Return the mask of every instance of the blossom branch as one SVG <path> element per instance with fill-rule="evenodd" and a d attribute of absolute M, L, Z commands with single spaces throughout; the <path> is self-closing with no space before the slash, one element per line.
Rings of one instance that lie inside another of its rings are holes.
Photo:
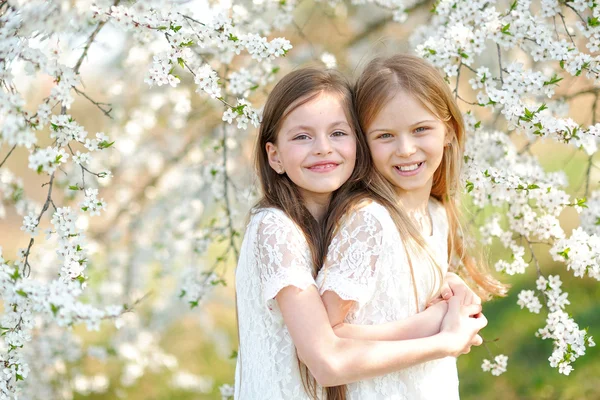
<path fill-rule="evenodd" d="M 13 146 L 5 157 L 0 164 L 0 168 L 2 168 L 2 167 L 7 160 L 10 156 L 17 146 L 16 144 Z"/>
<path fill-rule="evenodd" d="M 112 115 L 109 113 L 113 110 L 112 109 L 111 105 L 108 103 L 97 102 L 90 98 L 85 92 L 81 91 L 75 87 L 73 87 L 74 91 L 78 94 L 83 96 L 84 97 L 98 108 L 108 117 L 112 119 L 113 119 Z M 110 108 L 106 109 L 105 110 L 104 106 L 108 106 Z"/>

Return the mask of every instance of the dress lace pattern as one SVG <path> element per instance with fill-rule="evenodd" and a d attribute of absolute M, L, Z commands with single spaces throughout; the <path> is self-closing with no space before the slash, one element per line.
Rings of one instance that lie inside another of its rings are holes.
<path fill-rule="evenodd" d="M 240 346 L 236 367 L 235 390 L 235 398 L 244 400 L 263 399 L 309 399 L 303 387 L 298 366 L 295 348 L 280 311 L 274 298 L 281 289 L 292 285 L 304 290 L 315 283 L 312 272 L 310 252 L 306 239 L 297 225 L 278 209 L 269 208 L 259 210 L 253 214 L 247 228 L 242 245 L 236 273 L 236 285 Z"/>
<path fill-rule="evenodd" d="M 346 322 L 357 324 L 379 324 L 404 319 L 416 313 L 417 308 L 423 311 L 437 278 L 425 258 L 411 255 L 419 302 L 415 299 L 410 269 L 402 241 L 394 223 L 386 209 L 373 201 L 346 218 L 341 225 L 329 248 L 326 263 L 317 276 L 317 284 L 321 294 L 328 290 L 334 291 L 343 299 L 356 301 L 355 306 L 347 316 Z M 458 380 L 455 358 L 449 357 L 414 366 L 394 373 L 372 379 L 356 382 L 348 385 L 348 400 L 369 400 L 373 399 L 400 400 L 459 399 Z M 429 204 L 429 211 L 432 219 L 433 235 L 425 238 L 434 256 L 445 274 L 448 268 L 447 253 L 448 222 L 444 207 L 432 198 Z"/>

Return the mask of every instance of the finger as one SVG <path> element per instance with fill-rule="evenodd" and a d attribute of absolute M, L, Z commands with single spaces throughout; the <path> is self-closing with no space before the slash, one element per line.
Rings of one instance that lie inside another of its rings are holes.
<path fill-rule="evenodd" d="M 460 313 L 461 309 L 461 303 L 460 299 L 456 296 L 452 296 L 448 301 L 448 308 L 447 315 L 456 315 Z"/>
<path fill-rule="evenodd" d="M 448 300 L 454 294 L 451 289 L 448 283 L 446 282 L 444 283 L 443 284 L 441 290 L 440 295 L 443 299 Z"/>
<path fill-rule="evenodd" d="M 462 309 L 463 313 L 470 316 L 474 316 L 480 313 L 482 309 L 481 305 L 475 304 L 469 304 L 471 305 L 466 305 L 462 307 Z"/>
<path fill-rule="evenodd" d="M 480 328 L 478 329 L 482 329 L 486 326 L 487 326 L 488 321 L 486 317 L 482 314 L 480 314 L 473 320 L 476 322 L 476 326 Z"/>

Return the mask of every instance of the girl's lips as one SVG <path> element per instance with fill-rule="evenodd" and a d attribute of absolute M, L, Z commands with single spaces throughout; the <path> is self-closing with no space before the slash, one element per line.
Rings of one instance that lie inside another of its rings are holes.
<path fill-rule="evenodd" d="M 335 163 L 322 163 L 324 164 L 319 164 L 311 166 L 312 167 L 307 167 L 307 169 L 313 172 L 322 173 L 330 172 L 339 166 L 339 164 Z"/>
<path fill-rule="evenodd" d="M 414 170 L 408 171 L 402 171 L 396 166 L 392 168 L 397 172 L 395 173 L 399 174 L 401 176 L 406 177 L 413 176 L 419 173 L 424 167 L 425 162 L 424 161 L 420 163 L 419 163 L 418 167 Z"/>

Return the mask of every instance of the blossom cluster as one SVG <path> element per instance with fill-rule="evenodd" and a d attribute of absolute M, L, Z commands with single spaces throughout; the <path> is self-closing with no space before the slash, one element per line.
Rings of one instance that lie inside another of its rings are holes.
<path fill-rule="evenodd" d="M 493 362 L 485 358 L 481 366 L 482 370 L 487 372 L 491 372 L 493 376 L 498 376 L 506 372 L 508 360 L 508 356 L 502 354 L 495 356 Z"/>

